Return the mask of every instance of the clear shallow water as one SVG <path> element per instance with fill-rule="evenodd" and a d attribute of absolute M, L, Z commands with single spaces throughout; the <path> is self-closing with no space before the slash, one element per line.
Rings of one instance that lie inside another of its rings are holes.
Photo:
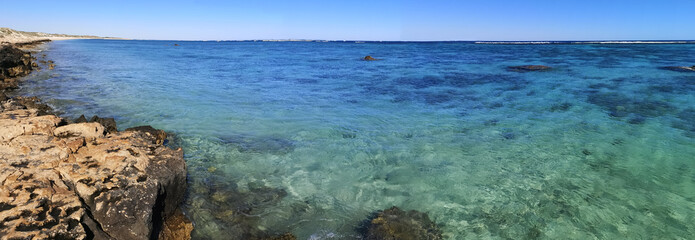
<path fill-rule="evenodd" d="M 115 116 L 120 129 L 147 124 L 176 134 L 174 145 L 183 147 L 189 168 L 189 192 L 185 209 L 196 225 L 195 238 L 226 239 L 256 228 L 278 233 L 290 231 L 302 239 L 357 239 L 356 228 L 374 211 L 394 206 L 426 212 L 440 225 L 447 239 L 515 238 L 580 239 L 687 239 L 695 235 L 695 107 L 695 74 L 659 70 L 660 66 L 695 64 L 695 45 L 479 45 L 467 43 L 413 43 L 193 42 L 75 40 L 51 42 L 45 52 L 57 64 L 56 69 L 34 73 L 22 87 L 21 94 L 40 96 L 68 116 L 90 115 Z M 524 73 L 505 72 L 506 65 L 541 64 L 556 67 L 553 71 Z M 371 62 L 359 61 L 366 54 L 385 60 Z"/>

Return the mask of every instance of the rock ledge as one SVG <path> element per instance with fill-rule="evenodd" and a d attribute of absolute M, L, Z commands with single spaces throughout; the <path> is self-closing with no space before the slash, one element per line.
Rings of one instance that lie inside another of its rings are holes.
<path fill-rule="evenodd" d="M 157 136 L 139 129 L 121 132 L 108 132 L 99 122 L 69 124 L 64 120 L 54 115 L 42 115 L 40 110 L 29 108 L 14 98 L 1 102 L 0 111 L 0 239 L 156 239 L 161 234 L 161 239 L 169 239 L 173 236 L 178 239 L 189 239 L 192 225 L 177 209 L 183 199 L 186 187 L 186 167 L 181 149 L 171 149 L 162 145 L 161 135 Z M 183 234 L 173 233 L 176 229 L 182 229 Z M 165 221 L 177 227 L 164 226 Z"/>

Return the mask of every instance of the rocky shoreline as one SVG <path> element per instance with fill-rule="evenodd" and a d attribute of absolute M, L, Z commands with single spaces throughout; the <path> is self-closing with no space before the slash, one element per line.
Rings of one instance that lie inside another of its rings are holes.
<path fill-rule="evenodd" d="M 39 67 L 31 53 L 20 49 L 15 45 L 6 45 L 0 51 L 0 239 L 189 239 L 193 224 L 178 210 L 186 191 L 186 166 L 181 149 L 172 149 L 163 145 L 166 135 L 163 131 L 146 126 L 117 131 L 113 119 L 93 118 L 89 121 L 69 121 L 52 114 L 52 109 L 34 97 L 7 97 L 5 93 L 17 88 L 19 79 Z M 22 43 L 23 48 L 34 46 L 46 41 Z"/>
<path fill-rule="evenodd" d="M 191 239 L 193 224 L 180 209 L 187 188 L 187 169 L 182 149 L 172 149 L 166 146 L 167 133 L 148 126 L 133 127 L 119 132 L 113 118 L 102 118 L 95 116 L 89 119 L 83 116 L 74 120 L 64 119 L 56 115 L 51 108 L 35 97 L 7 97 L 4 93 L 10 93 L 18 87 L 19 79 L 42 67 L 51 67 L 51 61 L 39 61 L 30 53 L 19 48 L 32 48 L 47 41 L 42 41 L 5 45 L 0 50 L 0 182 L 0 239 Z M 414 210 L 406 211 L 394 207 L 377 212 L 365 222 L 363 229 L 355 229 L 366 239 L 442 239 L 441 231 L 425 214 Z M 297 238 L 289 233 L 274 235 L 257 228 L 253 223 L 241 224 L 243 235 L 251 239 L 291 240 Z"/>

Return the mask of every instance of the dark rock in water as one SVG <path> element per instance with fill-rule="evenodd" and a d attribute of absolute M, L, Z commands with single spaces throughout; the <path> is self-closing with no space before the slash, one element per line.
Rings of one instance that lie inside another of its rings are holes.
<path fill-rule="evenodd" d="M 582 152 L 582 154 L 587 155 L 585 156 L 592 155 L 592 152 L 587 149 L 583 149 Z"/>
<path fill-rule="evenodd" d="M 668 66 L 664 67 L 660 67 L 660 69 L 665 70 L 675 71 L 680 72 L 695 72 L 695 66 L 688 67 L 682 66 Z"/>
<path fill-rule="evenodd" d="M 101 124 L 105 127 L 107 133 L 110 133 L 117 132 L 117 127 L 114 118 L 101 118 L 95 115 L 88 121 L 91 122 L 97 122 Z"/>
<path fill-rule="evenodd" d="M 643 124 L 646 120 L 646 118 L 640 115 L 635 115 L 637 116 L 634 116 L 628 120 L 628 123 L 633 124 Z"/>
<path fill-rule="evenodd" d="M 511 66 L 507 67 L 508 72 L 509 71 L 516 72 L 523 72 L 540 71 L 544 71 L 552 69 L 551 67 L 542 65 L 522 65 L 518 66 Z"/>
<path fill-rule="evenodd" d="M 379 60 L 381 59 L 376 59 L 370 56 L 366 56 L 362 59 L 366 61 L 372 61 Z"/>
<path fill-rule="evenodd" d="M 5 80 L 15 78 L 21 77 L 29 74 L 33 70 L 32 66 L 33 60 L 30 53 L 21 50 L 12 46 L 5 46 L 0 49 L 0 87 L 3 87 L 3 83 L 5 83 Z"/>
<path fill-rule="evenodd" d="M 434 222 L 430 220 L 427 214 L 413 210 L 406 212 L 394 206 L 378 213 L 376 217 L 370 220 L 365 236 L 366 240 L 422 240 L 420 239 L 436 240 L 443 239 L 441 231 Z"/>
<path fill-rule="evenodd" d="M 167 136 L 166 132 L 162 130 L 156 129 L 148 125 L 144 126 L 140 126 L 136 127 L 128 128 L 124 131 L 137 131 L 142 132 L 150 136 L 154 139 L 154 143 L 157 144 L 162 144 L 166 141 Z"/>
<path fill-rule="evenodd" d="M 75 122 L 73 123 L 84 123 L 88 122 L 88 121 L 84 115 L 82 115 L 73 121 Z"/>
<path fill-rule="evenodd" d="M 289 233 L 285 233 L 285 234 L 274 236 L 261 239 L 263 240 L 296 240 L 297 238 L 293 234 Z"/>
<path fill-rule="evenodd" d="M 206 208 L 212 210 L 214 218 L 228 229 L 226 239 L 293 239 L 288 235 L 282 235 L 278 236 L 272 233 L 267 232 L 258 228 L 259 223 L 262 219 L 256 216 L 277 205 L 288 193 L 282 189 L 268 187 L 261 184 L 249 183 L 247 189 L 243 191 L 238 191 L 236 184 L 231 183 L 226 179 L 212 180 L 209 178 L 202 182 L 194 183 L 192 189 L 202 188 L 206 188 L 207 198 L 211 200 L 206 202 Z"/>
<path fill-rule="evenodd" d="M 162 229 L 159 235 L 159 240 L 191 240 L 191 233 L 193 229 L 193 223 L 182 213 L 180 209 L 177 209 L 174 214 L 166 219 L 162 227 Z"/>
<path fill-rule="evenodd" d="M 21 97 L 17 97 L 11 98 L 20 106 L 21 106 L 26 109 L 36 109 L 38 115 L 45 115 L 50 114 L 54 111 L 51 107 L 46 104 L 42 103 L 42 102 L 39 98 L 35 97 L 23 97 L 19 96 Z"/>
<path fill-rule="evenodd" d="M 612 110 L 609 114 L 611 117 L 615 117 L 620 118 L 625 117 L 629 115 L 629 112 L 625 111 L 623 106 L 621 109 L 620 105 L 617 109 Z"/>
<path fill-rule="evenodd" d="M 568 102 L 564 102 L 562 103 L 558 103 L 554 104 L 550 107 L 550 111 L 552 112 L 561 111 L 567 111 L 573 104 Z"/>
<path fill-rule="evenodd" d="M 224 143 L 229 144 L 238 148 L 240 152 L 269 153 L 277 155 L 281 155 L 286 154 L 293 151 L 295 147 L 294 142 L 290 140 L 273 137 L 247 136 L 249 135 L 232 135 L 228 136 L 219 137 Z"/>
<path fill-rule="evenodd" d="M 517 136 L 516 135 L 511 129 L 504 129 L 501 134 L 501 135 L 504 139 L 511 140 L 516 139 Z"/>

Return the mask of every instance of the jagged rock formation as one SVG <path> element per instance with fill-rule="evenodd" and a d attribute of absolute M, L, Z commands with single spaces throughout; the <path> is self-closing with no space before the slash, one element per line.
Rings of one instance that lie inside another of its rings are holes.
<path fill-rule="evenodd" d="M 372 218 L 367 229 L 365 237 L 368 240 L 419 240 L 423 239 L 432 240 L 438 240 L 442 239 L 441 231 L 434 222 L 430 220 L 427 214 L 413 210 L 406 212 L 394 206 L 379 212 L 376 217 Z"/>
<path fill-rule="evenodd" d="M 53 115 L 42 115 L 40 111 L 22 104 L 22 100 L 11 99 L 3 102 L 0 108 L 0 239 L 155 239 L 159 236 L 168 239 L 186 239 L 186 235 L 190 238 L 191 223 L 176 211 L 184 196 L 186 185 L 186 167 L 181 149 L 174 150 L 161 145 L 161 137 L 146 131 L 139 130 L 105 133 L 107 129 L 98 122 L 67 124 L 65 120 Z M 162 226 L 164 222 L 173 226 Z"/>
<path fill-rule="evenodd" d="M 9 89 L 17 88 L 17 78 L 28 75 L 36 65 L 33 61 L 31 54 L 12 46 L 2 46 L 0 49 L 0 92 Z"/>

